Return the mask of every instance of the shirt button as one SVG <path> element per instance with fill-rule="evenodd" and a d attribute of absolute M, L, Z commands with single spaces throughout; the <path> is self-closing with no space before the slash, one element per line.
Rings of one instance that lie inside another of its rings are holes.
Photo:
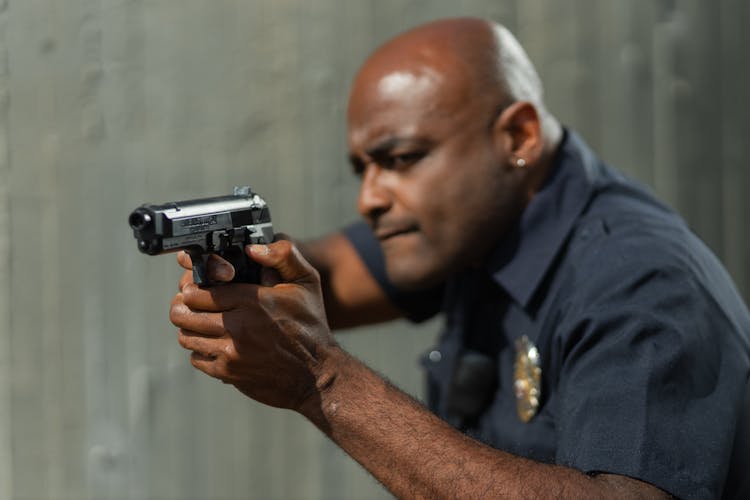
<path fill-rule="evenodd" d="M 428 354 L 428 358 L 431 362 L 436 363 L 440 362 L 442 358 L 442 356 L 441 352 L 437 350 L 433 350 Z"/>

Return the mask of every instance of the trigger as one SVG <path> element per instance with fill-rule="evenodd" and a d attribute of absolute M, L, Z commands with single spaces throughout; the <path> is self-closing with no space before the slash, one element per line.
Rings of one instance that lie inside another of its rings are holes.
<path fill-rule="evenodd" d="M 207 268 L 208 254 L 198 251 L 188 251 L 187 252 L 191 259 L 192 265 L 194 283 L 199 286 L 206 285 L 209 283 L 207 275 Z"/>

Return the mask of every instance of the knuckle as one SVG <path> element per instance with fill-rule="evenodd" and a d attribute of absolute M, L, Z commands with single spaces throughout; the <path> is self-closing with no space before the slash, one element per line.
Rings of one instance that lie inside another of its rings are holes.
<path fill-rule="evenodd" d="M 207 368 L 206 373 L 212 377 L 223 381 L 227 377 L 226 372 L 223 368 L 221 360 L 217 358 L 206 364 Z"/>
<path fill-rule="evenodd" d="M 199 289 L 194 283 L 190 282 L 184 285 L 181 292 L 183 304 L 188 307 L 191 307 L 191 305 L 195 305 L 195 297 L 196 293 Z"/>
<path fill-rule="evenodd" d="M 224 355 L 227 359 L 234 359 L 235 357 L 236 351 L 233 343 L 231 342 L 226 342 L 222 347 L 222 351 Z"/>
<path fill-rule="evenodd" d="M 313 281 L 319 284 L 321 281 L 320 274 L 318 270 L 312 266 L 308 265 L 310 277 Z"/>
<path fill-rule="evenodd" d="M 276 253 L 283 259 L 288 259 L 293 252 L 293 246 L 291 242 L 287 240 L 280 240 L 274 244 Z"/>
<path fill-rule="evenodd" d="M 173 324 L 177 325 L 184 315 L 184 304 L 182 301 L 181 294 L 178 294 L 172 302 L 170 306 L 169 316 L 170 320 Z"/>
<path fill-rule="evenodd" d="M 192 273 L 189 271 L 185 271 L 181 277 L 179 281 L 179 289 L 180 291 L 188 284 L 192 283 Z"/>

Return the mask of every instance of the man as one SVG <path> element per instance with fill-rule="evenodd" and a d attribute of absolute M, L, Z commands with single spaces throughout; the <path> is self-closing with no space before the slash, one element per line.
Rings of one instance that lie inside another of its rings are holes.
<path fill-rule="evenodd" d="M 386 43 L 367 60 L 355 79 L 348 108 L 350 160 L 362 183 L 357 206 L 367 223 L 298 248 L 288 241 L 247 248 L 248 255 L 266 268 L 262 285 L 233 284 L 199 290 L 185 272 L 170 314 L 195 367 L 226 382 L 259 402 L 296 411 L 308 418 L 398 497 L 458 498 L 539 497 L 715 497 L 739 493 L 744 448 L 742 401 L 750 368 L 750 316 L 719 263 L 670 210 L 598 161 L 577 135 L 564 130 L 544 107 L 541 86 L 533 66 L 507 29 L 478 19 L 449 19 L 419 27 Z M 426 357 L 431 413 L 339 348 L 329 329 L 383 321 L 401 316 L 419 320 L 443 310 L 447 324 L 439 346 Z M 234 270 L 219 259 L 211 260 L 215 279 L 230 280 Z M 182 255 L 179 263 L 189 269 L 189 259 Z"/>

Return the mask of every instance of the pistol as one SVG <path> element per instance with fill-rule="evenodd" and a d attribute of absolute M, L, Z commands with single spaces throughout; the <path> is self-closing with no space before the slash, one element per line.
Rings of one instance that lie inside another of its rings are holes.
<path fill-rule="evenodd" d="M 156 255 L 183 250 L 191 257 L 194 282 L 201 287 L 212 284 L 207 275 L 207 261 L 211 252 L 219 255 L 235 267 L 234 282 L 259 283 L 261 266 L 250 259 L 244 252 L 244 247 L 249 244 L 267 244 L 272 242 L 274 237 L 269 207 L 264 200 L 247 186 L 235 187 L 232 195 L 155 204 L 144 204 L 132 211 L 128 218 L 140 252 L 150 255 Z"/>

